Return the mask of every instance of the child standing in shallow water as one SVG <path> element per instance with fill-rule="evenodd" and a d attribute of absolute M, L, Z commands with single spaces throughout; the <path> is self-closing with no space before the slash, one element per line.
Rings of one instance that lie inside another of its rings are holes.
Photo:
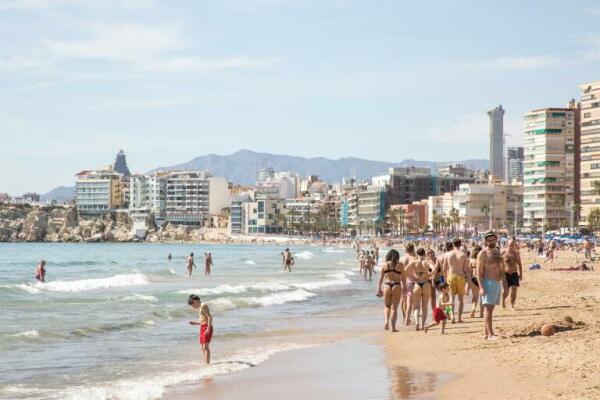
<path fill-rule="evenodd" d="M 208 364 L 210 363 L 210 350 L 209 345 L 212 338 L 213 331 L 212 318 L 208 306 L 202 303 L 198 295 L 190 295 L 188 299 L 188 304 L 195 309 L 199 309 L 199 321 L 189 321 L 190 325 L 200 325 L 200 335 L 199 340 L 202 348 L 202 352 L 204 357 L 204 361 Z"/>
<path fill-rule="evenodd" d="M 429 325 L 424 328 L 425 332 L 430 328 L 438 325 L 441 321 L 442 325 L 441 334 L 445 334 L 446 321 L 451 311 L 451 304 L 449 290 L 449 286 L 446 282 L 440 285 L 441 296 L 439 296 L 436 307 L 433 312 L 433 317 L 434 323 Z"/>

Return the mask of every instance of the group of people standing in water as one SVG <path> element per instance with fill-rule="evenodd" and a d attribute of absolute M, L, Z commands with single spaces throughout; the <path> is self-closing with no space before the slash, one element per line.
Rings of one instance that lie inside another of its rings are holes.
<path fill-rule="evenodd" d="M 377 290 L 377 296 L 382 297 L 385 305 L 385 329 L 397 332 L 396 328 L 399 310 L 406 327 L 414 322 L 416 330 L 426 332 L 432 327 L 441 323 L 441 333 L 444 334 L 447 319 L 454 323 L 463 323 L 464 297 L 470 292 L 472 296 L 472 309 L 470 315 L 473 319 L 479 307 L 479 316 L 484 318 L 485 338 L 489 340 L 497 339 L 492 326 L 492 317 L 495 306 L 502 304 L 506 308 L 506 302 L 510 297 L 510 306 L 514 311 L 517 294 L 517 290 L 523 277 L 521 259 L 516 239 L 509 240 L 507 247 L 501 251 L 498 245 L 498 236 L 493 231 L 485 233 L 483 242 L 466 244 L 458 238 L 444 244 L 437 256 L 435 249 L 420 247 L 416 249 L 414 243 L 406 243 L 405 254 L 401 257 L 398 251 L 392 249 L 387 254 L 381 269 Z M 426 325 L 429 306 L 433 312 L 431 324 Z M 364 264 L 360 262 L 361 272 Z"/>

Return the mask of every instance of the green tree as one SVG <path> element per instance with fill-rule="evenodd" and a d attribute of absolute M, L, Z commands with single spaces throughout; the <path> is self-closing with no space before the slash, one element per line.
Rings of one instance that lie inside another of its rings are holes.
<path fill-rule="evenodd" d="M 456 232 L 457 226 L 460 222 L 460 217 L 459 210 L 453 207 L 449 212 L 449 216 L 452 222 L 452 232 L 454 233 Z"/>
<path fill-rule="evenodd" d="M 480 210 L 485 216 L 484 228 L 485 228 L 485 224 L 488 224 L 489 220 L 490 207 L 488 203 L 484 203 L 480 208 Z"/>
<path fill-rule="evenodd" d="M 600 227 L 600 208 L 593 208 L 590 212 L 587 219 L 588 225 L 590 230 L 593 231 L 597 231 Z"/>

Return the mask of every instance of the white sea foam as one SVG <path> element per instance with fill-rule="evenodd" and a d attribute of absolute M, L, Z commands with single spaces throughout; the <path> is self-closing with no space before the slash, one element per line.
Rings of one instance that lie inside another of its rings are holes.
<path fill-rule="evenodd" d="M 247 260 L 246 259 L 245 264 L 252 265 L 257 265 L 255 264 L 257 263 L 252 260 Z"/>
<path fill-rule="evenodd" d="M 203 296 L 209 295 L 230 294 L 237 294 L 246 293 L 250 291 L 272 292 L 286 290 L 290 289 L 290 286 L 286 284 L 277 282 L 262 282 L 262 283 L 234 285 L 222 285 L 211 288 L 206 288 L 186 289 L 177 291 L 178 294 L 188 294 L 193 293 Z"/>
<path fill-rule="evenodd" d="M 13 334 L 12 334 L 9 336 L 15 337 L 34 338 L 38 338 L 39 336 L 39 332 L 36 330 L 29 330 L 27 331 L 20 332 Z"/>
<path fill-rule="evenodd" d="M 312 259 L 314 255 L 312 252 L 308 251 L 302 251 L 302 252 L 295 254 L 295 258 L 303 259 L 304 260 L 308 260 Z"/>
<path fill-rule="evenodd" d="M 323 252 L 328 253 L 345 253 L 346 251 L 345 249 L 329 247 L 325 249 L 324 248 Z"/>
<path fill-rule="evenodd" d="M 146 295 L 135 293 L 131 294 L 133 295 L 127 296 L 122 298 L 123 301 L 144 301 L 155 302 L 159 300 L 154 296 L 150 295 Z"/>
<path fill-rule="evenodd" d="M 81 292 L 118 287 L 146 285 L 150 283 L 146 276 L 140 273 L 133 273 L 131 274 L 121 274 L 106 278 L 101 278 L 67 281 L 58 280 L 45 283 L 38 282 L 34 284 L 26 284 L 12 285 L 12 287 L 26 291 L 35 294 L 41 291 L 62 292 L 68 293 Z"/>
<path fill-rule="evenodd" d="M 281 305 L 290 302 L 297 302 L 306 300 L 317 295 L 304 289 L 299 289 L 293 291 L 274 293 L 266 296 L 260 297 L 250 297 L 240 298 L 240 301 L 251 305 L 266 306 Z"/>
<path fill-rule="evenodd" d="M 169 268 L 169 272 L 173 275 L 177 275 L 177 273 L 171 268 Z"/>
<path fill-rule="evenodd" d="M 125 400 L 153 400 L 161 398 L 166 392 L 166 387 L 188 383 L 194 383 L 207 378 L 239 371 L 261 363 L 278 353 L 291 350 L 310 347 L 309 345 L 291 344 L 256 348 L 247 350 L 221 360 L 215 360 L 209 365 L 193 365 L 185 370 L 168 372 L 158 375 L 148 375 L 132 379 L 125 379 L 107 383 L 101 386 L 74 386 L 66 389 L 59 393 L 57 398 L 72 400 L 110 400 L 114 399 Z"/>
<path fill-rule="evenodd" d="M 308 290 L 315 290 L 328 287 L 338 286 L 351 285 L 353 281 L 351 281 L 342 274 L 340 273 L 335 275 L 334 279 L 318 281 L 313 282 L 297 283 L 293 285 L 295 287 Z"/>

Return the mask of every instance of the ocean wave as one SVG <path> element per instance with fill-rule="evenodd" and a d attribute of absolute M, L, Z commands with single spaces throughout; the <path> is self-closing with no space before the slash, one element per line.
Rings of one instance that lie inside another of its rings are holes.
<path fill-rule="evenodd" d="M 21 338 L 28 338 L 32 339 L 37 338 L 40 336 L 38 331 L 36 330 L 27 330 L 29 331 L 26 331 L 15 333 L 8 336 L 14 337 Z"/>
<path fill-rule="evenodd" d="M 346 251 L 345 249 L 329 247 L 330 248 L 327 248 L 323 249 L 323 252 L 328 253 L 345 253 Z"/>
<path fill-rule="evenodd" d="M 153 320 L 144 319 L 131 322 L 118 323 L 114 324 L 100 324 L 102 325 L 84 327 L 75 329 L 69 332 L 69 336 L 80 337 L 90 337 L 101 334 L 107 334 L 131 329 L 142 328 L 147 328 L 147 327 L 155 324 Z"/>
<path fill-rule="evenodd" d="M 159 300 L 154 296 L 150 295 L 146 295 L 135 293 L 131 294 L 133 295 L 123 297 L 121 300 L 124 301 L 143 301 L 156 302 Z"/>
<path fill-rule="evenodd" d="M 301 283 L 294 284 L 293 286 L 299 288 L 309 290 L 315 290 L 328 287 L 351 285 L 352 281 L 347 278 L 342 274 L 338 274 L 342 276 L 337 276 L 333 279 L 320 281 Z"/>
<path fill-rule="evenodd" d="M 123 379 L 94 386 L 86 386 L 82 385 L 67 388 L 58 393 L 48 388 L 47 393 L 54 392 L 60 399 L 75 400 L 110 400 L 114 399 L 127 400 L 153 400 L 161 398 L 166 392 L 167 387 L 183 384 L 192 384 L 204 379 L 235 372 L 258 365 L 276 354 L 286 351 L 311 347 L 308 345 L 291 343 L 276 346 L 260 347 L 246 350 L 226 358 L 213 360 L 210 365 L 203 365 L 199 363 L 194 363 L 184 370 L 168 372 L 157 375 L 145 375 L 137 378 Z M 44 393 L 46 389 L 36 389 L 36 393 Z"/>
<path fill-rule="evenodd" d="M 314 255 L 315 254 L 309 251 L 302 251 L 302 252 L 295 254 L 295 256 L 294 257 L 299 259 L 308 260 L 312 259 Z"/>
<path fill-rule="evenodd" d="M 257 263 L 252 260 L 247 260 L 243 263 L 250 265 L 257 265 L 255 264 Z"/>
<path fill-rule="evenodd" d="M 133 273 L 131 274 L 120 274 L 105 278 L 98 278 L 69 281 L 62 281 L 60 280 L 43 283 L 39 282 L 13 285 L 2 285 L 2 287 L 22 290 L 32 294 L 36 294 L 42 291 L 70 293 L 90 291 L 92 290 L 113 288 L 118 287 L 146 285 L 150 283 L 146 276 L 140 273 Z"/>
<path fill-rule="evenodd" d="M 178 290 L 177 294 L 189 294 L 193 293 L 202 296 L 225 294 L 239 294 L 253 291 L 268 292 L 286 290 L 290 289 L 289 285 L 277 282 L 264 282 L 260 283 L 235 285 L 222 285 L 211 288 L 201 288 Z"/>
<path fill-rule="evenodd" d="M 306 300 L 317 295 L 304 289 L 299 289 L 293 291 L 276 293 L 269 295 L 261 297 L 250 297 L 240 298 L 239 301 L 246 303 L 250 305 L 263 306 L 268 306 L 279 305 L 284 304 L 290 302 L 298 302 Z"/>

